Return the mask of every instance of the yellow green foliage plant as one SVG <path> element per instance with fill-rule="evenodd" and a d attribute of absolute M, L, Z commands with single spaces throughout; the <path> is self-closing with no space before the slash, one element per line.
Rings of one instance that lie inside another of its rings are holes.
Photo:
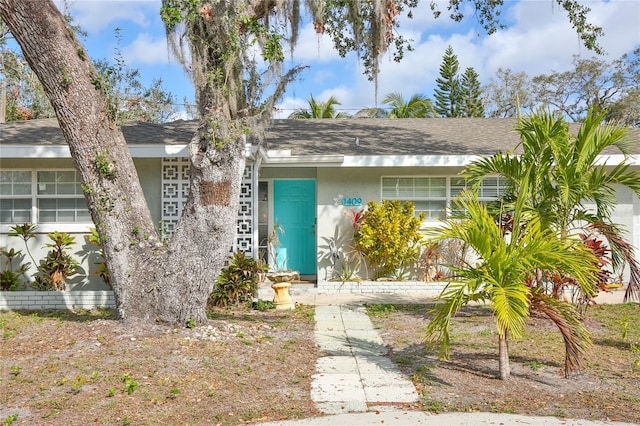
<path fill-rule="evenodd" d="M 363 256 L 374 271 L 374 279 L 386 277 L 402 277 L 408 268 L 415 264 L 419 256 L 422 237 L 420 232 L 421 224 L 424 219 L 424 213 L 415 214 L 415 206 L 410 202 L 403 202 L 396 200 L 385 200 L 380 204 L 373 201 L 369 202 L 363 219 L 354 234 L 356 248 Z"/>

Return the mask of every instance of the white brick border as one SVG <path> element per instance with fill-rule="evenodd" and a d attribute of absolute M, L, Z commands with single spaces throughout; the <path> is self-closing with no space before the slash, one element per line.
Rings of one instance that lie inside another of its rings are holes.
<path fill-rule="evenodd" d="M 319 294 L 354 294 L 377 293 L 422 293 L 431 292 L 439 294 L 447 284 L 447 282 L 404 281 L 360 281 L 362 282 L 348 281 L 344 282 L 338 281 L 318 281 L 317 288 Z"/>
<path fill-rule="evenodd" d="M 115 308 L 115 298 L 113 292 L 109 290 L 97 291 L 86 291 L 4 291 L 0 292 L 0 310 L 71 310 L 79 308 L 86 309 L 92 309 L 100 307 L 111 308 Z"/>

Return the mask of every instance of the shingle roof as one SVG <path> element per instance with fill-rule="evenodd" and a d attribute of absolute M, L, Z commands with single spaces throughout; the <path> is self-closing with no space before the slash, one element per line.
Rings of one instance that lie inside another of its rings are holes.
<path fill-rule="evenodd" d="M 325 155 L 332 154 L 356 156 L 361 155 L 490 155 L 500 149 L 505 150 L 514 148 L 518 142 L 518 136 L 513 130 L 516 121 L 507 119 L 445 118 L 436 119 L 347 119 L 275 120 L 266 135 L 267 149 L 290 150 L 293 155 Z"/>
<path fill-rule="evenodd" d="M 430 119 L 330 119 L 274 120 L 266 135 L 266 150 L 290 150 L 292 155 L 489 155 L 499 150 L 511 150 L 519 143 L 519 137 L 514 130 L 516 119 L 478 118 L 434 118 Z M 0 145 L 65 145 L 64 139 L 56 119 L 41 119 L 0 124 Z M 147 144 L 152 145 L 184 145 L 189 142 L 198 124 L 195 120 L 161 124 L 139 123 L 124 125 L 123 130 L 126 140 L 133 145 Z M 640 130 L 636 129 L 631 137 L 639 142 L 632 153 L 640 154 Z M 579 125 L 575 124 L 570 127 L 573 133 L 577 132 Z M 617 153 L 615 149 L 606 153 Z"/>
<path fill-rule="evenodd" d="M 17 145 L 62 145 L 67 144 L 55 118 L 42 119 L 11 122 L 0 124 L 0 144 Z M 141 122 L 123 125 L 123 131 L 125 138 L 129 144 L 147 144 L 174 145 L 187 144 L 194 133 L 198 123 L 193 121 L 179 121 L 163 124 Z"/>

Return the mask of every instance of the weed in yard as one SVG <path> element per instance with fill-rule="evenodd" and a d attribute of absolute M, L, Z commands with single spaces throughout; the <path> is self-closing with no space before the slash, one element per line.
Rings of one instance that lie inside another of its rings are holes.
<path fill-rule="evenodd" d="M 10 374 L 15 377 L 17 377 L 21 372 L 23 368 L 19 366 L 15 365 L 12 365 L 10 368 Z"/>
<path fill-rule="evenodd" d="M 493 333 L 493 332 L 491 329 L 487 328 L 482 330 L 477 333 L 478 336 L 487 337 L 491 337 Z"/>
<path fill-rule="evenodd" d="M 132 395 L 139 386 L 139 382 L 132 380 L 129 373 L 124 373 L 120 379 L 124 382 L 124 386 L 123 391 L 130 395 Z"/>
<path fill-rule="evenodd" d="M 297 340 L 293 339 L 288 339 L 290 340 L 285 341 L 282 347 L 282 349 L 287 350 L 291 349 L 297 344 Z"/>
<path fill-rule="evenodd" d="M 98 379 L 99 375 L 99 372 L 97 371 L 93 371 L 91 375 L 91 379 L 94 380 Z"/>
<path fill-rule="evenodd" d="M 629 318 L 625 318 L 620 321 L 620 324 L 622 328 L 622 330 L 621 334 L 622 340 L 626 340 L 627 335 L 629 328 Z"/>
<path fill-rule="evenodd" d="M 271 301 L 263 300 L 257 300 L 252 303 L 252 308 L 261 311 L 265 311 L 273 309 L 275 309 L 275 303 Z"/>
<path fill-rule="evenodd" d="M 117 392 L 116 388 L 112 388 L 107 392 L 106 396 L 108 397 L 112 397 L 115 396 L 116 392 Z"/>
<path fill-rule="evenodd" d="M 79 393 L 86 380 L 82 375 L 77 375 L 73 381 L 71 383 L 72 393 L 75 394 Z"/>
<path fill-rule="evenodd" d="M 428 398 L 424 398 L 422 402 L 423 406 L 423 409 L 426 411 L 437 413 L 445 411 L 445 408 L 440 401 L 434 400 L 429 400 Z"/>
<path fill-rule="evenodd" d="M 271 341 L 275 338 L 272 336 L 268 335 L 265 335 L 261 336 L 256 340 L 260 343 L 262 343 L 266 341 Z"/>
<path fill-rule="evenodd" d="M 635 344 L 631 344 L 630 349 L 633 352 L 640 356 L 640 345 Z M 640 359 L 635 359 L 634 362 L 634 369 L 640 371 Z"/>
<path fill-rule="evenodd" d="M 413 357 L 406 356 L 396 357 L 395 362 L 400 366 L 406 366 L 411 365 L 413 361 Z"/>
<path fill-rule="evenodd" d="M 175 388 L 172 388 L 170 392 L 169 398 L 175 398 L 182 393 L 181 392 L 179 389 Z"/>
<path fill-rule="evenodd" d="M 4 419 L 3 424 L 5 426 L 9 426 L 13 424 L 13 422 L 17 420 L 19 416 L 15 413 L 10 415 Z"/>
<path fill-rule="evenodd" d="M 536 360 L 532 360 L 524 363 L 524 365 L 529 367 L 533 370 L 536 371 L 543 367 L 544 365 L 544 364 Z"/>
<path fill-rule="evenodd" d="M 372 317 L 384 318 L 388 317 L 390 313 L 396 312 L 398 309 L 396 305 L 392 304 L 375 304 L 371 305 L 367 305 L 366 308 L 368 315 Z"/>
<path fill-rule="evenodd" d="M 307 323 L 313 323 L 314 321 L 315 315 L 315 311 L 314 307 L 310 306 L 297 305 L 295 309 L 299 312 L 301 311 L 303 316 L 305 319 Z"/>
<path fill-rule="evenodd" d="M 196 325 L 196 321 L 192 318 L 188 318 L 186 322 L 186 328 L 191 329 L 195 328 L 197 324 Z"/>
<path fill-rule="evenodd" d="M 42 417 L 46 419 L 47 418 L 52 417 L 58 414 L 60 410 L 55 408 L 53 409 L 52 409 L 47 413 L 42 416 Z"/>

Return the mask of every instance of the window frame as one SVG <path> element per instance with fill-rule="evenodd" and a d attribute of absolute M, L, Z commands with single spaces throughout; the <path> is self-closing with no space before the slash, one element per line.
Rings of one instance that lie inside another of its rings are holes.
<path fill-rule="evenodd" d="M 451 215 L 452 201 L 461 191 L 459 191 L 455 194 L 452 193 L 454 186 L 461 187 L 454 180 L 460 179 L 465 182 L 465 179 L 457 175 L 384 175 L 380 177 L 380 197 L 381 201 L 395 199 L 402 201 L 410 201 L 414 203 L 424 201 L 445 201 L 444 212 L 444 217 L 436 217 L 427 215 L 425 222 L 433 223 L 445 220 Z M 414 183 L 418 179 L 425 179 L 423 178 L 434 179 L 445 179 L 445 195 L 441 197 L 436 196 L 412 197 L 397 197 L 391 198 L 385 195 L 385 179 L 413 179 Z M 503 176 L 497 175 L 489 175 L 482 180 L 479 200 L 484 203 L 496 200 L 503 195 L 507 185 L 506 180 Z M 483 186 L 486 179 L 496 179 L 496 196 L 487 196 L 481 193 L 485 189 Z M 462 189 L 467 189 L 469 186 L 466 182 Z M 423 211 L 416 208 L 416 212 Z"/>
<path fill-rule="evenodd" d="M 31 195 L 14 195 L 6 196 L 7 199 L 31 199 L 30 219 L 29 222 L 37 225 L 36 233 L 46 233 L 57 231 L 75 233 L 87 233 L 94 225 L 89 213 L 87 221 L 68 222 L 70 221 L 41 222 L 39 202 L 42 200 L 53 199 L 67 199 L 76 200 L 81 199 L 86 201 L 83 193 L 63 194 L 56 193 L 52 194 L 40 194 L 38 190 L 41 183 L 51 183 L 49 182 L 38 182 L 39 173 L 48 172 L 58 173 L 59 172 L 74 172 L 75 180 L 74 185 L 79 185 L 79 179 L 77 171 L 72 168 L 45 168 L 29 169 L 24 168 L 8 169 L 0 169 L 1 172 L 29 172 L 31 176 Z M 11 227 L 22 223 L 0 223 L 0 233 L 6 233 L 11 232 Z M 74 209 L 74 216 L 78 217 L 78 208 Z M 60 213 L 56 207 L 56 216 Z"/>

